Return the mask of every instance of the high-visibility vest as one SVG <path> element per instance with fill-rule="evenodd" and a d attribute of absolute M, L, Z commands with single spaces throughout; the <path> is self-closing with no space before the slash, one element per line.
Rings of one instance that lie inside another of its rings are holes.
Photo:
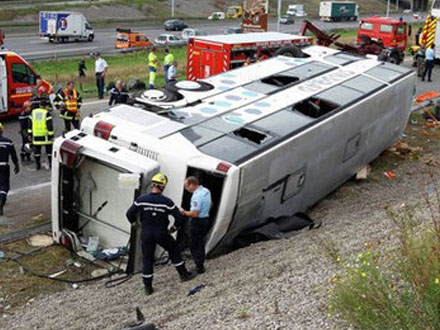
<path fill-rule="evenodd" d="M 155 53 L 151 52 L 150 52 L 148 56 L 148 66 L 150 66 L 154 68 L 157 68 L 158 64 L 157 57 Z"/>
<path fill-rule="evenodd" d="M 174 58 L 173 54 L 169 53 L 169 54 L 165 56 L 164 61 L 164 65 L 169 65 L 169 66 L 173 63 L 174 59 Z"/>
<path fill-rule="evenodd" d="M 76 90 L 73 90 L 73 92 L 71 95 L 68 89 L 65 89 L 64 92 L 64 102 L 66 106 L 66 109 L 70 112 L 74 112 L 75 114 L 78 110 L 78 104 L 77 100 L 78 94 Z"/>
<path fill-rule="evenodd" d="M 46 121 L 49 119 L 50 115 L 47 109 L 38 108 L 33 110 L 31 115 L 32 123 L 32 128 L 33 144 L 37 145 L 41 145 L 50 143 L 49 138 L 49 131 L 47 127 Z"/>

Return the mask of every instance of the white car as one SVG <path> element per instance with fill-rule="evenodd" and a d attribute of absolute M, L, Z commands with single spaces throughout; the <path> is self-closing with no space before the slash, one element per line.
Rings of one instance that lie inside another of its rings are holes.
<path fill-rule="evenodd" d="M 207 34 L 205 31 L 193 28 L 187 28 L 182 31 L 181 38 L 187 42 L 188 41 L 190 37 L 199 36 L 206 36 Z"/>
<path fill-rule="evenodd" d="M 213 12 L 208 18 L 208 20 L 221 20 L 225 19 L 225 13 L 223 12 Z"/>
<path fill-rule="evenodd" d="M 177 36 L 176 36 L 172 34 L 162 34 L 155 38 L 154 43 L 156 45 L 185 45 L 186 43 L 186 41 Z"/>

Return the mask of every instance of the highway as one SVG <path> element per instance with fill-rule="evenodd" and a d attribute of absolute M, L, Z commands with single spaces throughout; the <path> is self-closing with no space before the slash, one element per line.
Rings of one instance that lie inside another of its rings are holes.
<path fill-rule="evenodd" d="M 48 59 L 63 56 L 73 56 L 86 55 L 90 53 L 99 51 L 104 54 L 110 54 L 120 52 L 114 48 L 117 23 L 112 26 L 104 28 L 98 28 L 95 32 L 95 40 L 92 42 L 71 42 L 64 44 L 50 44 L 47 39 L 41 39 L 38 35 L 38 26 L 35 27 L 35 33 L 26 33 L 6 34 L 5 47 L 15 51 L 26 59 L 30 60 L 35 59 Z M 240 20 L 232 21 L 200 22 L 190 26 L 203 30 L 209 34 L 222 34 L 226 27 L 239 25 Z M 134 26 L 129 26 L 135 30 L 144 33 L 152 40 L 162 33 L 170 33 L 180 35 L 182 32 L 167 32 L 160 26 L 154 26 L 142 25 L 138 22 L 134 22 Z M 315 19 L 314 23 L 320 28 L 324 30 L 338 29 L 357 28 L 358 22 L 325 23 Z M 297 34 L 302 24 L 302 19 L 297 18 L 294 25 L 281 25 L 281 32 Z M 275 21 L 270 21 L 269 28 L 270 31 L 276 31 L 277 25 Z M 405 20 L 409 22 L 417 21 L 410 15 L 406 15 Z M 126 22 L 123 27 L 129 27 Z"/>

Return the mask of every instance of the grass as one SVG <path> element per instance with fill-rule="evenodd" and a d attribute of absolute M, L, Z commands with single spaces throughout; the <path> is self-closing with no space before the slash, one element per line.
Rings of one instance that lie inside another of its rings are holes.
<path fill-rule="evenodd" d="M 341 255 L 339 243 L 327 241 L 320 245 L 327 258 L 338 267 L 329 284 L 329 310 L 340 328 L 389 330 L 398 329 L 440 329 L 440 213 L 440 190 L 437 182 L 429 173 L 429 169 L 421 171 L 428 176 L 428 181 L 431 188 L 430 197 L 426 192 L 424 205 L 407 206 L 403 204 L 398 208 L 385 210 L 393 228 L 384 238 L 366 243 L 361 253 L 354 257 Z M 384 171 L 399 167 L 404 162 L 419 162 L 422 155 L 438 154 L 440 147 L 425 135 L 423 113 L 413 113 L 410 120 L 416 120 L 418 124 L 409 124 L 405 131 L 408 136 L 404 141 L 412 146 L 422 147 L 424 152 L 420 154 L 408 154 L 404 156 L 397 156 L 386 152 L 372 163 L 373 170 L 368 179 L 373 181 L 388 180 L 383 176 Z M 428 210 L 427 214 L 420 216 L 424 210 Z M 395 182 L 401 179 L 397 175 Z"/>
<path fill-rule="evenodd" d="M 65 59 L 57 60 L 32 62 L 31 64 L 42 77 L 52 83 L 55 88 L 60 84 L 64 87 L 69 80 L 75 81 L 77 88 L 81 91 L 82 84 L 82 90 L 88 92 L 82 96 L 90 95 L 95 96 L 97 92 L 94 71 L 94 59 L 90 57 L 86 58 L 86 78 L 78 79 L 78 63 L 79 59 Z M 106 79 L 106 83 L 120 79 L 126 82 L 130 79 L 139 79 L 148 85 L 148 69 L 147 65 L 148 51 L 140 51 L 136 52 L 111 56 L 103 56 L 109 65 Z M 178 48 L 172 48 L 171 51 L 175 57 L 179 64 L 178 70 L 181 75 L 181 79 L 186 76 L 186 47 L 180 47 Z M 164 80 L 162 65 L 160 66 L 158 76 L 156 80 L 156 86 L 163 86 Z M 164 54 L 162 49 L 158 49 L 157 54 L 161 63 L 163 63 Z"/>
<path fill-rule="evenodd" d="M 0 265 L 0 291 L 0 314 L 12 313 L 15 307 L 28 303 L 38 296 L 49 294 L 70 288 L 70 284 L 50 280 L 36 277 L 22 271 L 17 263 L 11 262 L 2 262 Z M 29 255 L 23 256 L 19 259 L 22 264 L 36 272 L 44 274 L 53 274 L 66 268 L 66 259 L 73 259 L 69 251 L 62 247 L 58 246 L 51 246 Z M 0 250 L 4 251 L 10 257 L 19 255 L 28 252 L 34 248 L 30 247 L 24 240 L 6 244 L 0 244 Z M 59 278 L 71 279 L 78 278 L 90 278 L 90 273 L 95 267 L 81 261 L 82 268 L 68 267 L 68 271 L 65 275 L 61 275 Z"/>

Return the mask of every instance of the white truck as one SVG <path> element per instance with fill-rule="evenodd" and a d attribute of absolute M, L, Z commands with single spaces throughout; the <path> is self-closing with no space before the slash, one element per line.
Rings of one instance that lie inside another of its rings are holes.
<path fill-rule="evenodd" d="M 78 41 L 88 41 L 90 42 L 94 40 L 94 31 L 92 26 L 88 22 L 82 13 L 74 12 L 57 12 L 41 11 L 39 15 L 39 35 L 44 38 L 48 38 L 49 42 L 67 42 L 71 40 Z"/>
<path fill-rule="evenodd" d="M 287 15 L 299 17 L 303 17 L 307 16 L 307 14 L 304 10 L 304 5 L 302 4 L 291 4 L 290 6 L 289 4 L 286 14 Z"/>
<path fill-rule="evenodd" d="M 352 21 L 356 21 L 359 16 L 359 7 L 356 2 L 348 1 L 320 1 L 319 13 L 320 19 L 327 22 Z"/>
<path fill-rule="evenodd" d="M 210 16 L 209 15 L 208 20 L 224 20 L 225 18 L 225 13 L 223 12 L 212 12 Z"/>

